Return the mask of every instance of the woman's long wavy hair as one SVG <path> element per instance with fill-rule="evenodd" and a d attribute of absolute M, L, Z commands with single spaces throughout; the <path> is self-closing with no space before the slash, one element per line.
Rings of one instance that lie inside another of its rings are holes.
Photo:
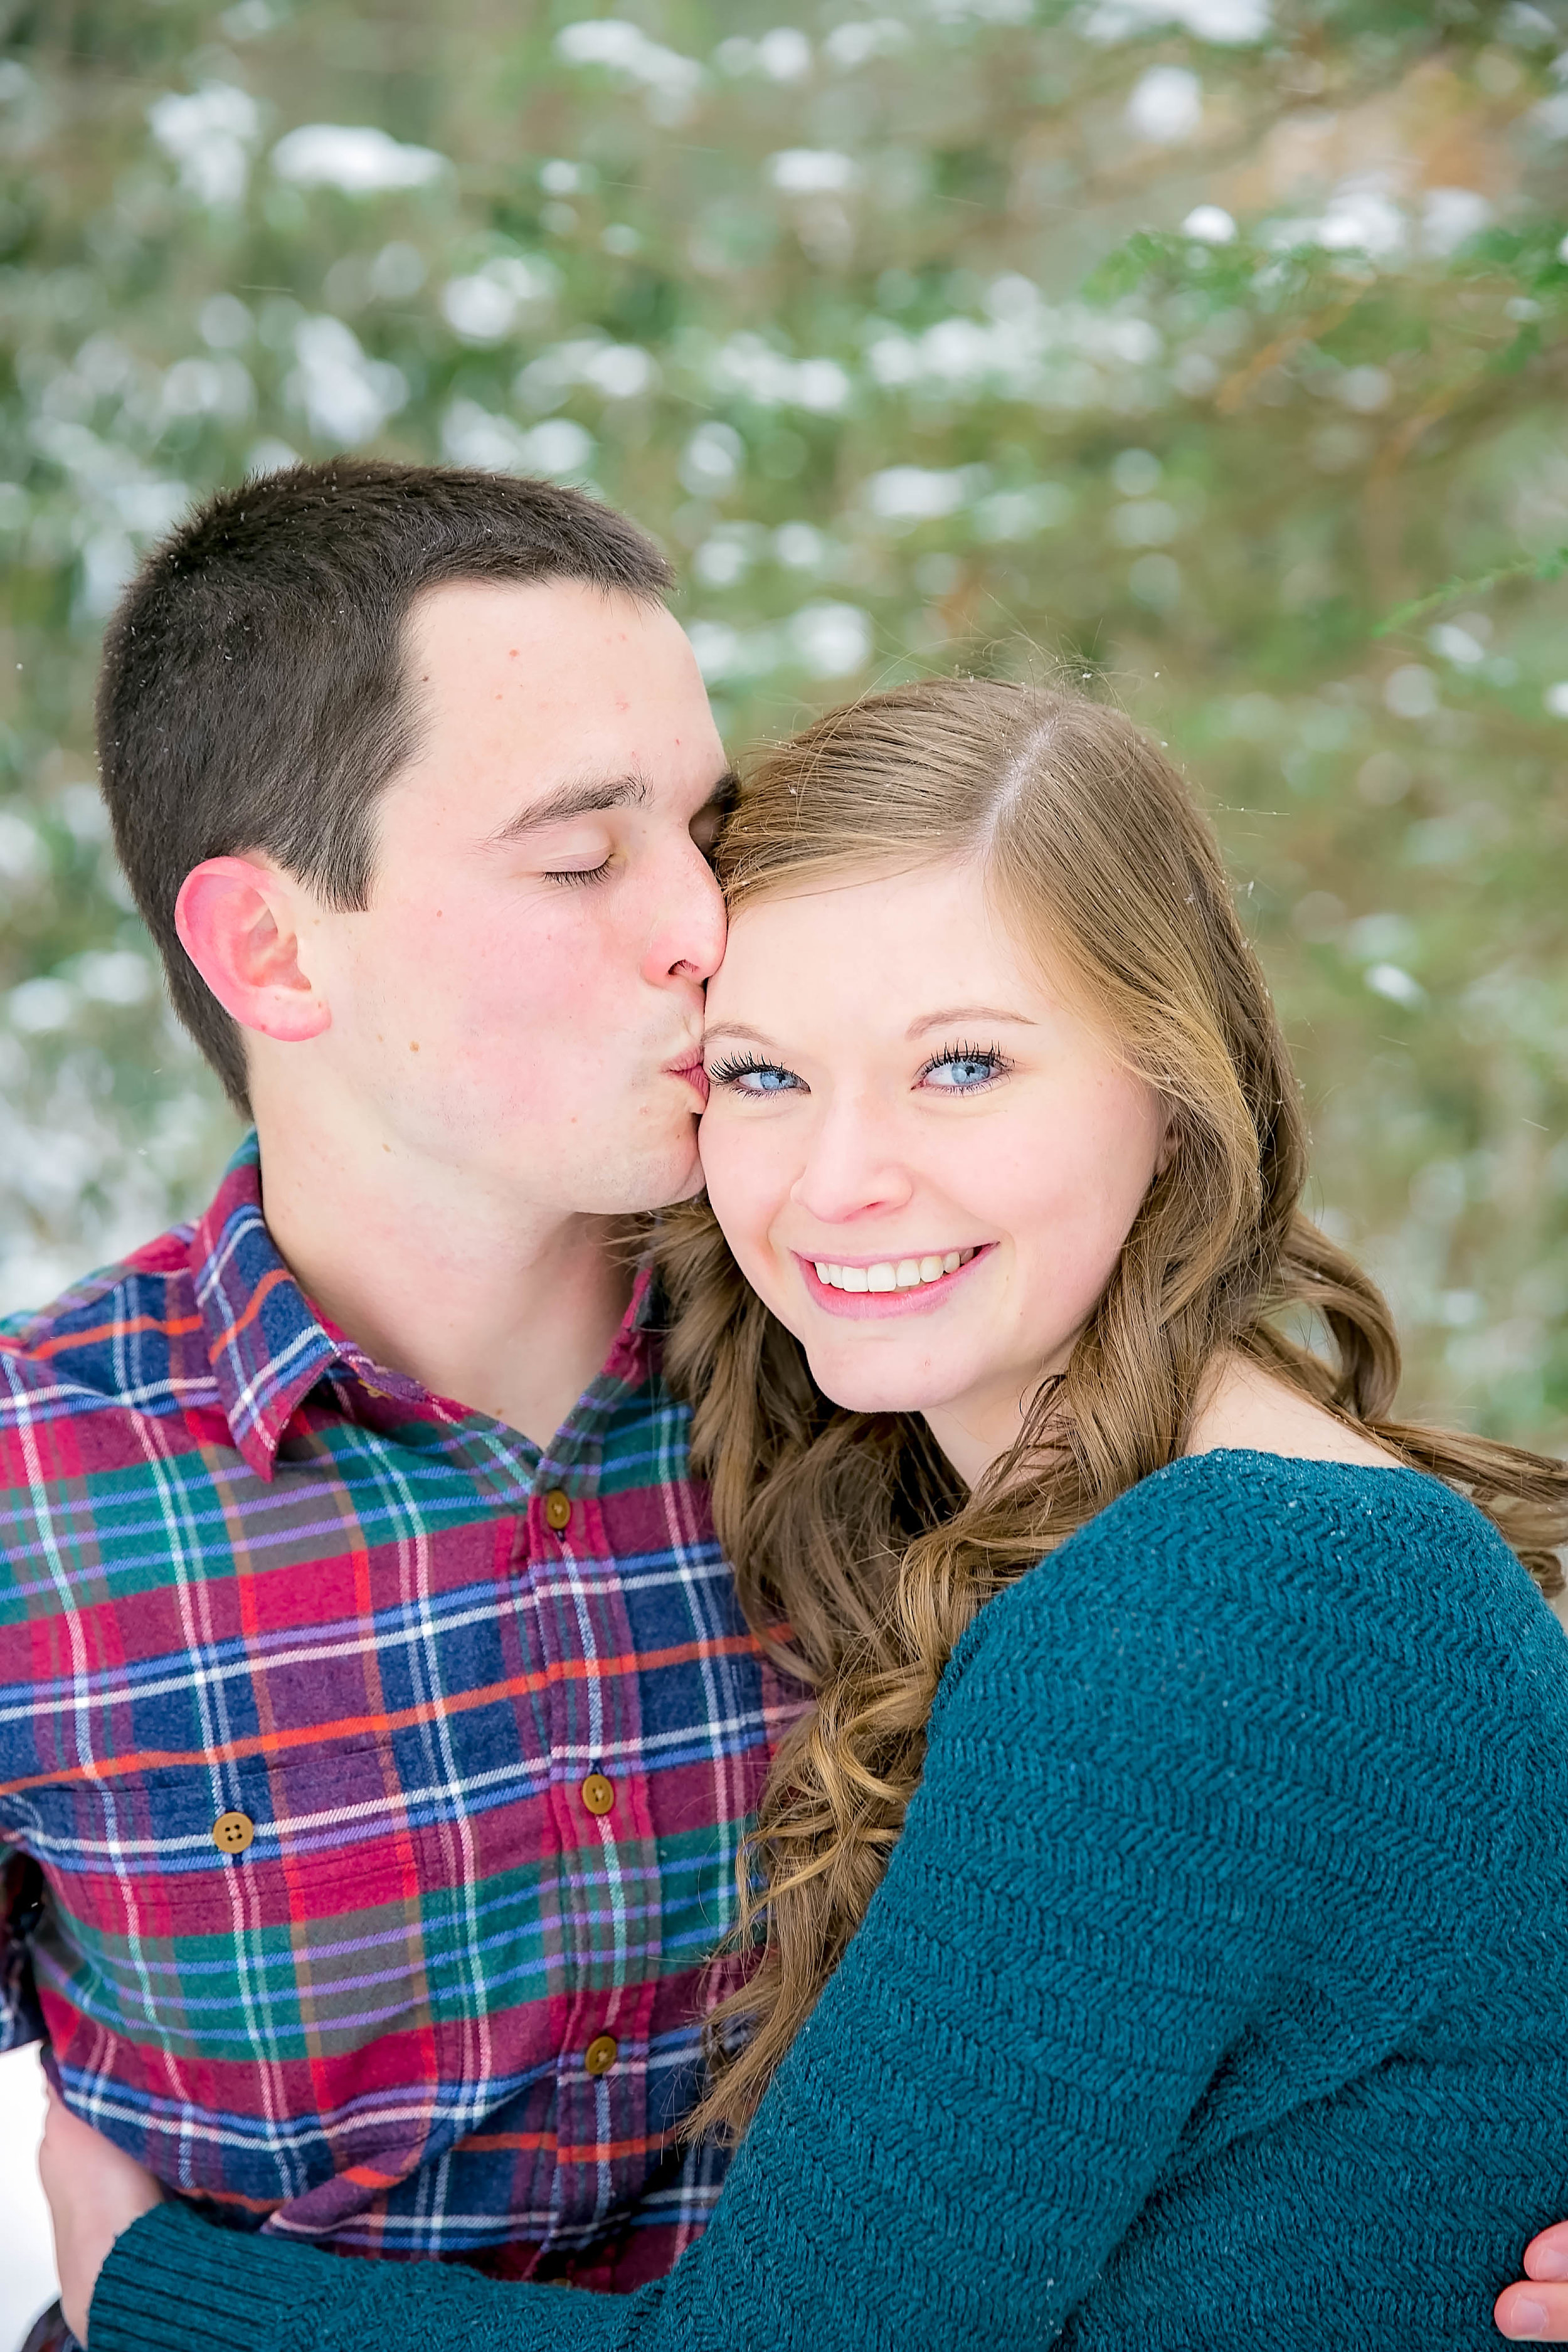
<path fill-rule="evenodd" d="M 1213 833 L 1173 769 L 1123 715 L 1079 697 L 1030 686 L 948 679 L 904 687 L 838 710 L 754 763 L 720 846 L 720 872 L 733 914 L 753 900 L 864 872 L 973 859 L 1013 938 L 1049 964 L 1168 1108 L 1175 1147 L 1144 1198 L 1109 1284 L 1059 1374 L 1044 1379 L 1016 1444 L 970 1493 L 914 1415 L 845 1411 L 815 1387 L 801 1345 L 746 1286 L 706 1204 L 692 1203 L 664 1220 L 657 1253 L 672 1310 L 668 1371 L 694 1404 L 693 1462 L 711 1481 L 716 1528 L 734 1566 L 747 1619 L 776 1662 L 811 1685 L 815 1702 L 777 1754 L 741 1870 L 742 1942 L 763 1948 L 756 1969 L 714 2013 L 709 2089 L 689 2128 L 738 2137 L 868 1908 L 922 1770 L 928 1713 L 952 1646 L 984 1604 L 1135 1483 L 1182 1454 L 1214 1360 L 1231 1350 L 1416 1467 L 1470 1495 L 1548 1592 L 1563 1582 L 1555 1549 L 1568 1538 L 1568 1470 L 1553 1460 L 1474 1435 L 1415 1426 L 1394 1416 L 1400 1357 L 1387 1307 L 1371 1280 L 1301 1213 L 1307 1145 L 1298 1086 L 1258 963 L 1239 923 Z"/>

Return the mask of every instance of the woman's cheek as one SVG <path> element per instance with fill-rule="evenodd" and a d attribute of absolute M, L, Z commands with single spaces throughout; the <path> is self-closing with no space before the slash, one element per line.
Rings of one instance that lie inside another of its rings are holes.
<path fill-rule="evenodd" d="M 728 1106 L 712 1097 L 699 1124 L 699 1149 L 709 1202 L 737 1259 L 750 1257 L 750 1242 L 744 1141 L 735 1134 L 735 1122 Z"/>
<path fill-rule="evenodd" d="M 739 1119 L 721 1117 L 710 1166 L 704 1126 L 702 1151 L 710 1201 L 742 1275 L 767 1304 L 776 1309 L 789 1273 L 788 1253 L 775 1249 L 773 1237 L 780 1212 L 787 1199 L 788 1182 L 783 1180 L 776 1140 L 772 1147 L 760 1120 L 756 1131 L 747 1133 Z"/>

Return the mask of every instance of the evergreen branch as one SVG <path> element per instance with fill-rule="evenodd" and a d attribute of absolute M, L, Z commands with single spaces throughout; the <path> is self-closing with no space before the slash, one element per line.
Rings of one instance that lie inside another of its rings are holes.
<path fill-rule="evenodd" d="M 1372 635 L 1378 639 L 1406 626 L 1456 599 L 1479 595 L 1509 581 L 1524 578 L 1550 581 L 1568 572 L 1568 544 L 1560 545 L 1540 559 L 1521 562 L 1479 575 L 1451 580 L 1437 588 L 1397 606 L 1374 626 Z"/>

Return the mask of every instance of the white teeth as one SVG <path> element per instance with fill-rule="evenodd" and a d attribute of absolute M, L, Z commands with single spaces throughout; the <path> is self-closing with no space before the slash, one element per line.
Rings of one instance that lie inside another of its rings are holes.
<path fill-rule="evenodd" d="M 935 1282 L 966 1264 L 976 1254 L 973 1248 L 947 1252 L 943 1256 L 931 1254 L 918 1259 L 911 1257 L 877 1263 L 868 1266 L 845 1266 L 830 1261 L 812 1260 L 819 1282 L 852 1293 L 882 1293 L 910 1288 Z"/>

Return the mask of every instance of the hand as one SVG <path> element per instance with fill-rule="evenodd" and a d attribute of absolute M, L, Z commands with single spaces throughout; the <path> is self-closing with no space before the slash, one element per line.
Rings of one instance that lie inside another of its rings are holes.
<path fill-rule="evenodd" d="M 163 2198 L 157 2179 L 64 2105 L 51 2085 L 48 2091 L 46 2125 L 39 2154 L 39 2173 L 50 2210 L 64 2318 L 79 2343 L 86 2345 L 88 2315 L 99 2273 L 117 2237 Z"/>
<path fill-rule="evenodd" d="M 1502 2336 L 1517 2340 L 1568 2344 L 1568 2221 L 1562 2221 L 1539 2233 L 1526 2249 L 1523 2265 L 1527 2281 L 1511 2284 L 1500 2294 L 1494 2306 L 1494 2320 Z"/>

